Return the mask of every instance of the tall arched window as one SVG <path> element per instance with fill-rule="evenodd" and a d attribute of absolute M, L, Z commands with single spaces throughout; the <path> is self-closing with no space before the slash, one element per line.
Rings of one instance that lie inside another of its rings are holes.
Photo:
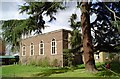
<path fill-rule="evenodd" d="M 54 39 L 52 39 L 51 44 L 51 52 L 52 56 L 53 54 L 57 54 L 56 45 L 56 40 Z"/>
<path fill-rule="evenodd" d="M 44 55 L 44 42 L 42 41 L 40 41 L 39 48 L 39 55 Z"/>
<path fill-rule="evenodd" d="M 34 55 L 34 43 L 31 43 L 30 46 L 30 56 Z"/>
<path fill-rule="evenodd" d="M 22 47 L 22 56 L 25 56 L 26 54 L 26 46 L 24 44 Z"/>

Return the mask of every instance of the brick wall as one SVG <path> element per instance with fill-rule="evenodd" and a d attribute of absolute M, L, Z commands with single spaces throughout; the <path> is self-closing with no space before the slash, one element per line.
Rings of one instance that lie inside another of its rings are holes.
<path fill-rule="evenodd" d="M 52 62 L 57 59 L 58 63 L 59 66 L 63 66 L 63 50 L 64 48 L 68 48 L 68 40 L 67 42 L 68 37 L 68 33 L 69 31 L 61 29 L 62 30 L 58 30 L 51 32 L 39 35 L 31 37 L 21 40 L 20 45 L 20 62 L 23 64 L 27 64 L 32 60 L 38 61 L 44 59 L 48 58 L 46 59 L 48 59 L 51 64 L 53 64 L 50 62 Z M 54 39 L 56 40 L 56 48 L 57 54 L 53 55 L 51 55 L 51 40 Z M 44 55 L 39 55 L 39 45 L 40 41 L 43 41 L 44 43 Z M 32 56 L 30 56 L 30 43 L 33 43 L 34 45 L 34 55 Z M 26 49 L 26 55 L 24 56 L 22 56 L 22 46 L 25 45 Z"/>

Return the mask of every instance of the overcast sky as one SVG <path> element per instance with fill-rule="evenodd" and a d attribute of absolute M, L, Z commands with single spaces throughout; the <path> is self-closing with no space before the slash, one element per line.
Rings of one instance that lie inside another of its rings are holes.
<path fill-rule="evenodd" d="M 74 2 L 72 3 L 68 3 L 68 7 L 65 9 L 67 10 L 59 11 L 55 14 L 57 15 L 53 15 L 58 19 L 54 20 L 56 21 L 48 22 L 49 21 L 49 17 L 45 16 L 44 15 L 44 19 L 46 22 L 45 26 L 46 25 L 51 27 L 47 27 L 43 30 L 43 34 L 44 33 L 60 29 L 64 29 L 71 30 L 70 25 L 69 27 L 70 23 L 68 21 L 72 13 L 74 13 L 78 14 L 78 16 L 79 18 L 76 20 L 80 21 L 80 16 L 81 14 L 80 9 L 77 9 L 76 7 L 76 3 Z M 19 0 L 5 0 L 1 2 L 0 3 L 0 20 L 4 20 L 17 19 L 24 19 L 28 18 L 28 15 L 24 13 L 25 14 L 19 14 L 19 5 L 23 5 L 21 4 L 25 3 Z M 91 17 L 91 21 L 94 21 L 95 19 L 95 15 L 94 15 Z M 7 52 L 10 50 L 8 49 L 6 52 Z M 0 32 L 1 34 L 1 29 Z"/>
<path fill-rule="evenodd" d="M 69 3 L 68 4 L 68 8 L 67 6 L 66 10 L 60 11 L 55 15 L 54 15 L 57 19 L 57 20 L 52 22 L 48 22 L 49 18 L 50 17 L 44 16 L 44 21 L 45 19 L 46 23 L 45 25 L 51 26 L 49 27 L 48 27 L 44 30 L 43 31 L 43 32 L 47 32 L 60 29 L 66 29 L 71 30 L 71 27 L 70 29 L 68 21 L 72 13 L 77 13 L 78 15 L 78 17 L 80 17 L 81 13 L 79 9 L 76 8 L 76 3 L 75 2 Z M 29 16 L 24 13 L 25 14 L 19 14 L 19 5 L 22 5 L 24 2 L 15 0 L 13 1 L 8 1 L 8 2 L 6 1 L 0 2 L 0 20 L 4 20 L 15 19 L 24 19 L 28 17 Z M 91 17 L 93 21 L 95 18 L 95 14 L 93 17 Z M 77 19 L 80 20 L 79 18 Z"/>
<path fill-rule="evenodd" d="M 1 7 L 0 16 L 0 20 L 4 20 L 13 19 L 23 19 L 27 17 L 27 15 L 25 14 L 19 14 L 19 5 L 22 5 L 24 3 L 22 2 L 0 2 Z"/>

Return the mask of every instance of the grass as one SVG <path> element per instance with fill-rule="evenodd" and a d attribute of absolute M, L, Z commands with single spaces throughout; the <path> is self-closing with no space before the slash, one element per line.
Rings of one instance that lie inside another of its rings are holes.
<path fill-rule="evenodd" d="M 110 71 L 103 68 L 100 63 L 96 64 L 96 65 L 99 70 L 99 72 L 97 73 L 90 73 L 86 71 L 85 71 L 83 63 L 82 65 L 77 65 L 79 66 L 71 68 L 65 67 L 66 68 L 52 67 L 45 67 L 33 66 L 17 65 L 2 66 L 1 69 L 2 67 L 2 76 L 5 77 L 107 77 L 105 76 L 110 77 L 114 77 L 119 76 L 120 78 L 119 73 L 120 75 L 120 64 L 117 62 L 112 62 L 111 65 L 111 69 L 113 72 Z"/>
<path fill-rule="evenodd" d="M 78 69 L 64 73 L 60 74 L 53 74 L 49 76 L 51 77 L 96 77 L 95 74 L 91 73 L 85 71 L 85 69 Z"/>
<path fill-rule="evenodd" d="M 30 66 L 26 66 L 16 65 L 12 65 L 10 66 L 3 66 L 2 69 L 2 76 L 5 77 L 42 77 L 46 76 L 53 77 L 86 77 L 84 76 L 90 77 L 94 77 L 95 75 L 91 73 L 86 72 L 85 69 L 77 69 L 73 70 L 75 69 L 64 68 L 50 67 L 44 67 Z"/>
<path fill-rule="evenodd" d="M 9 66 L 3 66 L 2 69 L 2 76 L 5 77 L 15 77 L 13 76 L 20 77 L 30 77 L 34 75 L 32 74 L 37 74 L 39 72 L 48 71 L 48 70 L 53 68 L 48 67 L 41 67 L 31 66 L 17 65 L 11 65 Z"/>

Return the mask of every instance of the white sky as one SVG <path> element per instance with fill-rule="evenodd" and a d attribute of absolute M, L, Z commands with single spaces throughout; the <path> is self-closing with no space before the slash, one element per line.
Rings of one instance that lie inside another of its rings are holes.
<path fill-rule="evenodd" d="M 45 25 L 51 26 L 49 27 L 48 27 L 44 30 L 42 31 L 45 32 L 49 32 L 54 30 L 63 29 L 71 30 L 70 26 L 69 28 L 69 23 L 68 21 L 72 13 L 77 13 L 79 18 L 77 19 L 79 20 L 81 19 L 79 19 L 81 14 L 80 9 L 77 9 L 76 7 L 76 3 L 75 2 L 69 3 L 68 4 L 68 8 L 67 6 L 66 10 L 60 11 L 54 16 L 58 19 L 57 20 L 52 22 L 48 22 L 49 18 L 50 17 L 44 16 L 44 21 L 45 19 L 46 23 Z M 8 2 L 6 1 L 0 2 L 0 20 L 16 19 L 24 19 L 28 17 L 29 16 L 24 13 L 25 14 L 19 14 L 19 9 L 18 11 L 19 5 L 22 5 L 23 3 L 23 2 L 19 0 L 18 2 L 18 0 L 14 0 L 12 1 L 8 0 Z M 95 17 L 95 14 L 92 18 L 91 16 L 91 20 L 94 21 Z"/>
<path fill-rule="evenodd" d="M 60 29 L 64 29 L 71 30 L 70 25 L 69 27 L 70 23 L 68 21 L 72 13 L 76 13 L 77 14 L 79 18 L 76 20 L 80 21 L 80 17 L 81 13 L 79 8 L 78 10 L 76 7 L 76 3 L 74 2 L 72 3 L 68 3 L 69 6 L 65 9 L 67 10 L 59 11 L 57 11 L 59 12 L 55 14 L 57 15 L 53 15 L 58 19 L 54 20 L 56 21 L 48 22 L 49 21 L 49 17 L 45 16 L 44 17 L 45 22 L 46 20 L 46 24 L 44 24 L 51 27 L 47 27 L 43 30 L 43 34 L 44 33 Z M 17 19 L 24 19 L 28 17 L 28 15 L 24 14 L 19 14 L 19 9 L 18 11 L 19 5 L 21 5 L 24 3 L 20 0 L 5 0 L 1 2 L 0 3 L 0 20 L 4 20 Z M 91 21 L 94 21 L 96 17 L 95 13 L 91 18 L 90 16 Z M 7 48 L 8 50 L 5 52 L 11 51 Z M 0 32 L 1 34 L 1 29 Z"/>

